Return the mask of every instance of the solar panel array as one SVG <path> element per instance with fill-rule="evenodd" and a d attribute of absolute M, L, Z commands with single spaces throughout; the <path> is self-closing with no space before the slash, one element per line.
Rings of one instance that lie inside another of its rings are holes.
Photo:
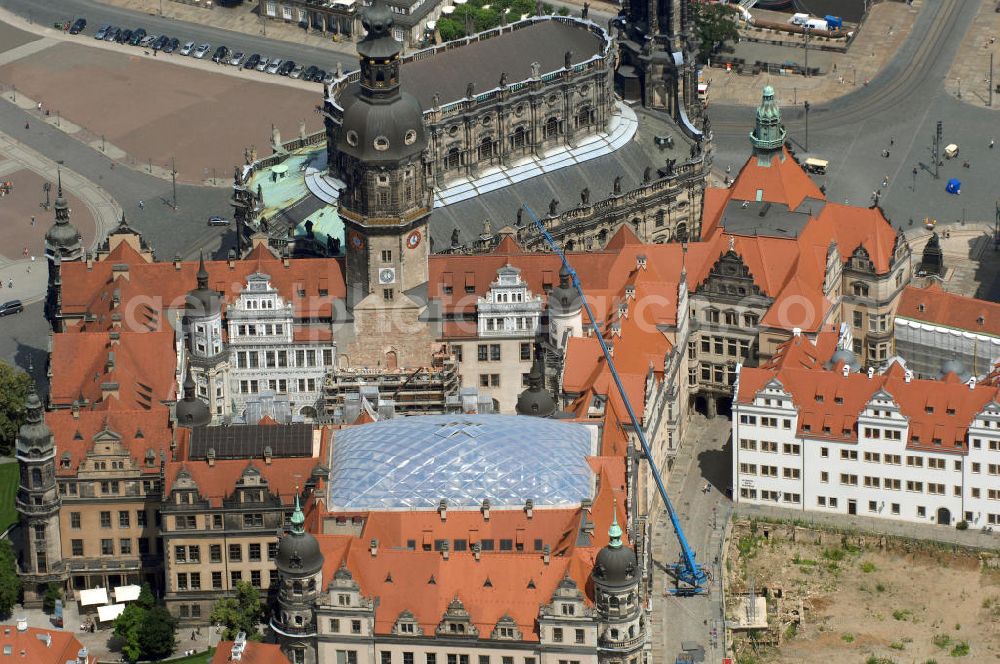
<path fill-rule="evenodd" d="M 192 433 L 189 457 L 193 460 L 207 458 L 209 449 L 214 449 L 215 459 L 233 459 L 263 457 L 264 449 L 270 447 L 272 457 L 307 457 L 312 455 L 313 445 L 313 427 L 308 424 L 289 424 L 287 425 L 251 425 L 195 427 Z"/>

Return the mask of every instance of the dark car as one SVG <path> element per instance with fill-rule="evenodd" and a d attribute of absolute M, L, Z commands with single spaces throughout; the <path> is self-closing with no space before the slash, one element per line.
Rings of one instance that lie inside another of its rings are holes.
<path fill-rule="evenodd" d="M 282 76 L 288 76 L 292 72 L 296 65 L 295 61 L 289 60 L 282 64 L 279 68 L 276 73 Z"/>
<path fill-rule="evenodd" d="M 323 82 L 327 76 L 327 72 L 322 69 L 318 69 L 317 73 L 314 75 L 313 80 L 315 82 Z"/>
<path fill-rule="evenodd" d="M 119 43 L 123 44 L 127 44 L 132 37 L 134 33 L 128 29 L 124 29 L 118 36 L 116 40 Z"/>
<path fill-rule="evenodd" d="M 243 66 L 244 69 L 255 69 L 260 62 L 261 56 L 255 53 L 250 56 L 245 62 Z"/>
<path fill-rule="evenodd" d="M 132 39 L 127 40 L 129 41 L 127 42 L 133 46 L 138 46 L 141 41 L 146 38 L 146 31 L 141 28 L 136 28 L 132 33 Z"/>
<path fill-rule="evenodd" d="M 111 26 L 106 24 L 106 25 L 101 26 L 95 34 L 94 38 L 98 40 L 103 40 L 108 32 L 111 28 Z"/>
<path fill-rule="evenodd" d="M 215 49 L 215 53 L 212 57 L 212 62 L 219 63 L 226 59 L 229 55 L 229 49 L 224 46 L 220 46 L 219 48 Z"/>
<path fill-rule="evenodd" d="M 20 300 L 11 300 L 0 305 L 0 316 L 3 316 L 21 313 L 24 307 Z"/>
<path fill-rule="evenodd" d="M 316 73 L 319 71 L 317 66 L 310 66 L 301 74 L 301 79 L 307 81 L 313 81 Z"/>
<path fill-rule="evenodd" d="M 173 53 L 177 49 L 179 45 L 179 38 L 170 38 L 163 48 L 163 52 L 169 54 Z"/>
<path fill-rule="evenodd" d="M 116 41 L 121 32 L 121 28 L 113 27 L 107 31 L 105 36 L 104 41 L 111 42 Z"/>
<path fill-rule="evenodd" d="M 78 18 L 72 25 L 69 31 L 70 34 L 74 35 L 78 34 L 84 30 L 87 24 L 86 19 L 82 18 Z"/>
<path fill-rule="evenodd" d="M 152 49 L 156 51 L 162 50 L 165 45 L 169 42 L 170 38 L 165 35 L 161 35 L 151 46 Z"/>

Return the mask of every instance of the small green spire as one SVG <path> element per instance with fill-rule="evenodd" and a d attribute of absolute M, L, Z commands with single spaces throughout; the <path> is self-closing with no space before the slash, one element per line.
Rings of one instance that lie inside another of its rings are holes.
<path fill-rule="evenodd" d="M 614 549 L 620 548 L 622 545 L 622 538 L 623 532 L 617 521 L 617 502 L 615 499 L 613 513 L 613 521 L 609 529 L 608 533 L 610 540 L 608 546 Z"/>
<path fill-rule="evenodd" d="M 297 488 L 296 490 L 295 501 L 295 508 L 291 517 L 291 532 L 296 535 L 304 533 L 304 523 L 305 519 L 301 507 Z"/>
<path fill-rule="evenodd" d="M 775 89 L 769 85 L 763 88 L 761 104 L 757 107 L 754 131 L 750 135 L 750 140 L 756 154 L 760 157 L 768 158 L 772 154 L 780 150 L 784 143 L 786 132 L 781 122 L 780 110 L 775 99 Z"/>

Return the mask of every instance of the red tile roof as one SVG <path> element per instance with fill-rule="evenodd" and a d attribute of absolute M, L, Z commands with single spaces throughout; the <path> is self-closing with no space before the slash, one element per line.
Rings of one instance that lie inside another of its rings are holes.
<path fill-rule="evenodd" d="M 240 659 L 240 664 L 290 664 L 290 660 L 281 652 L 279 645 L 252 641 L 248 641 Z M 230 641 L 222 641 L 217 645 L 215 653 L 209 664 L 230 664 L 230 657 L 234 643 Z"/>
<path fill-rule="evenodd" d="M 206 461 L 171 461 L 166 464 L 164 476 L 164 489 L 166 494 L 171 491 L 179 473 L 183 470 L 187 471 L 197 486 L 201 496 L 209 501 L 213 507 L 220 507 L 224 498 L 230 496 L 247 467 L 253 466 L 266 481 L 270 492 L 281 497 L 283 503 L 291 505 L 297 489 L 301 491 L 317 466 L 322 464 L 322 458 L 305 457 L 303 458 L 272 458 L 270 465 L 261 459 L 246 459 L 216 460 L 213 467 Z"/>
<path fill-rule="evenodd" d="M 773 378 L 777 380 L 790 395 L 799 412 L 798 435 L 805 437 L 857 441 L 856 421 L 874 394 L 884 389 L 891 396 L 909 422 L 908 448 L 939 452 L 966 453 L 965 436 L 972 419 L 990 402 L 999 399 L 997 386 L 979 384 L 972 388 L 962 383 L 953 373 L 940 381 L 917 379 L 907 381 L 900 365 L 894 362 L 885 373 L 868 378 L 866 373 L 850 373 L 846 376 L 839 370 L 826 371 L 818 364 L 786 362 L 775 368 L 745 368 L 740 373 L 737 403 L 750 403 L 758 392 Z M 794 343 L 810 343 L 804 337 Z"/>
<path fill-rule="evenodd" d="M 30 627 L 21 632 L 14 625 L 3 625 L 0 637 L 0 652 L 10 646 L 11 654 L 8 661 L 35 664 L 65 664 L 69 662 L 77 663 L 78 655 L 84 646 L 71 632 L 52 629 L 42 629 Z M 96 655 L 87 655 L 87 664 L 96 663 L 97 659 Z"/>
<path fill-rule="evenodd" d="M 924 288 L 909 286 L 905 288 L 899 303 L 896 316 L 924 322 L 935 325 L 987 335 L 1000 336 L 1000 304 L 978 299 L 966 297 L 946 292 L 937 283 Z"/>
<path fill-rule="evenodd" d="M 165 401 L 174 401 L 177 397 L 175 370 L 176 359 L 174 331 L 168 326 L 164 330 L 153 332 L 92 332 L 62 333 L 54 335 L 50 361 L 53 368 L 49 400 L 56 405 L 69 405 L 82 396 L 93 405 L 102 400 L 102 385 L 117 384 L 119 406 L 126 409 L 149 409 Z"/>
<path fill-rule="evenodd" d="M 120 437 L 120 441 L 143 472 L 156 475 L 160 472 L 160 452 L 170 453 L 175 431 L 170 428 L 169 409 L 162 406 L 149 410 L 129 410 L 116 407 L 98 411 L 81 410 L 76 418 L 68 408 L 45 413 L 45 420 L 53 434 L 57 449 L 56 475 L 72 476 L 78 472 L 80 463 L 94 446 L 94 437 L 106 431 Z M 189 430 L 180 428 L 176 430 L 177 439 L 186 439 Z M 150 450 L 154 455 L 154 463 L 150 466 L 146 460 Z M 68 467 L 63 464 L 63 458 L 68 458 Z"/>
<path fill-rule="evenodd" d="M 760 200 L 768 202 L 785 204 L 794 211 L 806 198 L 825 200 L 825 196 L 784 146 L 780 153 L 773 154 L 767 166 L 759 164 L 757 155 L 751 156 L 740 171 L 730 188 L 732 199 L 743 201 L 756 201 L 760 190 Z"/>

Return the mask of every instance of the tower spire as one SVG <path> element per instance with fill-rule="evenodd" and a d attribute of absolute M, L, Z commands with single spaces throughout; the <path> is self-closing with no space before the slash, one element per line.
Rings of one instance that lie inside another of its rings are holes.
<path fill-rule="evenodd" d="M 54 202 L 55 220 L 57 224 L 63 224 L 68 223 L 69 215 L 69 210 L 68 205 L 64 197 L 61 182 L 61 169 L 57 169 L 57 195 Z"/>
<path fill-rule="evenodd" d="M 780 109 L 775 99 L 775 92 L 772 86 L 768 85 L 763 88 L 761 102 L 756 111 L 755 126 L 750 135 L 750 141 L 761 165 L 770 164 L 770 158 L 775 152 L 780 151 L 785 141 L 786 131 L 781 121 Z"/>
<path fill-rule="evenodd" d="M 615 498 L 613 510 L 613 521 L 608 531 L 609 541 L 608 547 L 615 549 L 622 547 L 622 540 L 623 532 L 617 520 L 617 500 Z"/>
<path fill-rule="evenodd" d="M 305 532 L 304 525 L 304 515 L 300 503 L 299 490 L 296 486 L 295 503 L 295 507 L 292 515 L 290 519 L 291 523 L 291 533 L 295 535 L 300 535 Z"/>
<path fill-rule="evenodd" d="M 200 258 L 199 269 L 196 276 L 199 289 L 207 289 L 209 276 L 205 266 L 204 254 L 203 250 L 200 254 Z"/>

